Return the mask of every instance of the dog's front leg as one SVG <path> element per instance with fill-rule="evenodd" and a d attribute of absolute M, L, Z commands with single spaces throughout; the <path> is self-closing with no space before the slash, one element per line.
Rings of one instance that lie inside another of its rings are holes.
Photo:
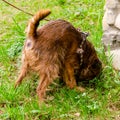
<path fill-rule="evenodd" d="M 75 77 L 74 72 L 74 67 L 72 65 L 74 64 L 70 64 L 67 62 L 65 66 L 67 67 L 64 69 L 64 73 L 63 78 L 67 86 L 72 89 L 73 88 L 75 88 L 77 91 L 84 92 L 85 90 L 86 89 L 80 86 L 77 86 Z"/>
<path fill-rule="evenodd" d="M 65 66 L 63 78 L 66 84 L 69 88 L 75 88 L 77 86 L 76 81 L 74 74 L 74 69 L 72 65 L 72 63 L 71 65 L 68 61 L 67 63 L 66 61 Z"/>

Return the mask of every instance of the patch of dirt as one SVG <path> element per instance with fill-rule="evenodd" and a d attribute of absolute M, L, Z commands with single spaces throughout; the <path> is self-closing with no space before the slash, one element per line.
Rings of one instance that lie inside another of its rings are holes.
<path fill-rule="evenodd" d="M 117 103 L 110 103 L 108 109 L 109 107 L 109 111 L 112 111 L 110 112 L 115 111 L 120 111 L 120 101 L 115 102 Z"/>
<path fill-rule="evenodd" d="M 111 114 L 111 119 L 114 120 L 120 120 L 120 101 L 118 101 L 114 103 L 110 103 L 108 108 Z"/>

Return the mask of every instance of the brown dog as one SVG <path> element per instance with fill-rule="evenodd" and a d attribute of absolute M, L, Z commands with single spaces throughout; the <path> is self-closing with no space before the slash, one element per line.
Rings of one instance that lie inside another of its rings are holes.
<path fill-rule="evenodd" d="M 21 72 L 17 81 L 15 85 L 15 87 L 19 85 L 30 69 L 35 71 L 38 72 L 39 76 L 40 76 L 40 80 L 39 84 L 37 88 L 37 93 L 39 97 L 39 100 L 42 101 L 45 95 L 46 88 L 51 84 L 53 80 L 54 80 L 60 76 L 62 76 L 63 79 L 68 87 L 72 88 L 76 88 L 75 69 L 80 77 L 80 79 L 92 78 L 96 76 L 100 71 L 100 66 L 101 62 L 99 60 L 93 47 L 90 42 L 83 38 L 86 38 L 85 34 L 79 31 L 73 27 L 70 23 L 63 20 L 59 20 L 51 21 L 46 25 L 37 30 L 38 24 L 39 26 L 39 21 L 46 17 L 46 16 L 50 14 L 50 10 L 42 10 L 37 13 L 31 20 L 28 25 L 27 34 L 27 38 L 24 45 L 22 60 L 22 65 Z M 84 50 L 81 52 L 79 51 Z"/>

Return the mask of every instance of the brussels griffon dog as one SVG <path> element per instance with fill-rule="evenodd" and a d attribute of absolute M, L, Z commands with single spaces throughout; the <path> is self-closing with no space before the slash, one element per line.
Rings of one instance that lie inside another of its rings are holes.
<path fill-rule="evenodd" d="M 50 14 L 50 10 L 42 10 L 37 13 L 33 17 L 30 21 L 27 28 L 27 37 L 24 45 L 22 57 L 22 65 L 20 74 L 17 81 L 16 82 L 15 87 L 19 85 L 27 74 L 28 70 L 32 70 L 37 72 L 40 76 L 40 80 L 36 91 L 37 91 L 38 96 L 40 101 L 44 100 L 45 95 L 47 87 L 57 78 L 61 76 L 66 84 L 69 88 L 74 88 L 77 86 L 76 83 L 75 74 L 77 74 L 78 75 L 80 80 L 89 79 L 91 79 L 98 75 L 100 71 L 101 67 L 101 63 L 97 56 L 97 55 L 94 48 L 90 42 L 86 40 L 86 34 L 75 28 L 68 22 L 63 20 L 57 20 L 48 22 L 48 23 L 37 30 L 38 24 L 39 26 L 39 21 L 43 19 Z M 76 73 L 74 72 L 77 71 Z"/>

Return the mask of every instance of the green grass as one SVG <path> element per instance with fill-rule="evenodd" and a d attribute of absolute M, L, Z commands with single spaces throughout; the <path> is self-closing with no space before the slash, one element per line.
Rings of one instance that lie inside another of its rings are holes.
<path fill-rule="evenodd" d="M 111 65 L 111 58 L 106 58 L 104 52 L 103 45 L 101 44 L 102 30 L 102 23 L 104 0 L 68 0 L 28 0 L 24 1 L 24 0 L 19 1 L 13 0 L 8 0 L 13 4 L 32 13 L 34 13 L 40 9 L 45 8 L 51 8 L 52 14 L 47 18 L 52 20 L 60 18 L 64 19 L 72 23 L 75 27 L 79 27 L 84 31 L 90 32 L 89 40 L 93 43 L 100 58 L 104 65 L 104 68 L 100 76 L 89 82 L 89 84 L 85 84 L 86 91 L 83 93 L 78 92 L 74 90 L 71 90 L 60 84 L 57 88 L 54 84 L 52 87 L 52 91 L 47 93 L 47 95 L 49 98 L 46 103 L 41 106 L 38 105 L 38 99 L 36 93 L 36 89 L 38 82 L 38 77 L 35 75 L 28 76 L 23 82 L 23 83 L 18 89 L 14 90 L 14 84 L 19 72 L 20 65 L 21 51 L 25 37 L 24 31 L 26 27 L 28 21 L 31 17 L 15 9 L 1 1 L 0 2 L 0 120 L 120 120 L 120 73 L 114 70 Z M 41 21 L 41 26 L 48 22 L 46 21 Z"/>

